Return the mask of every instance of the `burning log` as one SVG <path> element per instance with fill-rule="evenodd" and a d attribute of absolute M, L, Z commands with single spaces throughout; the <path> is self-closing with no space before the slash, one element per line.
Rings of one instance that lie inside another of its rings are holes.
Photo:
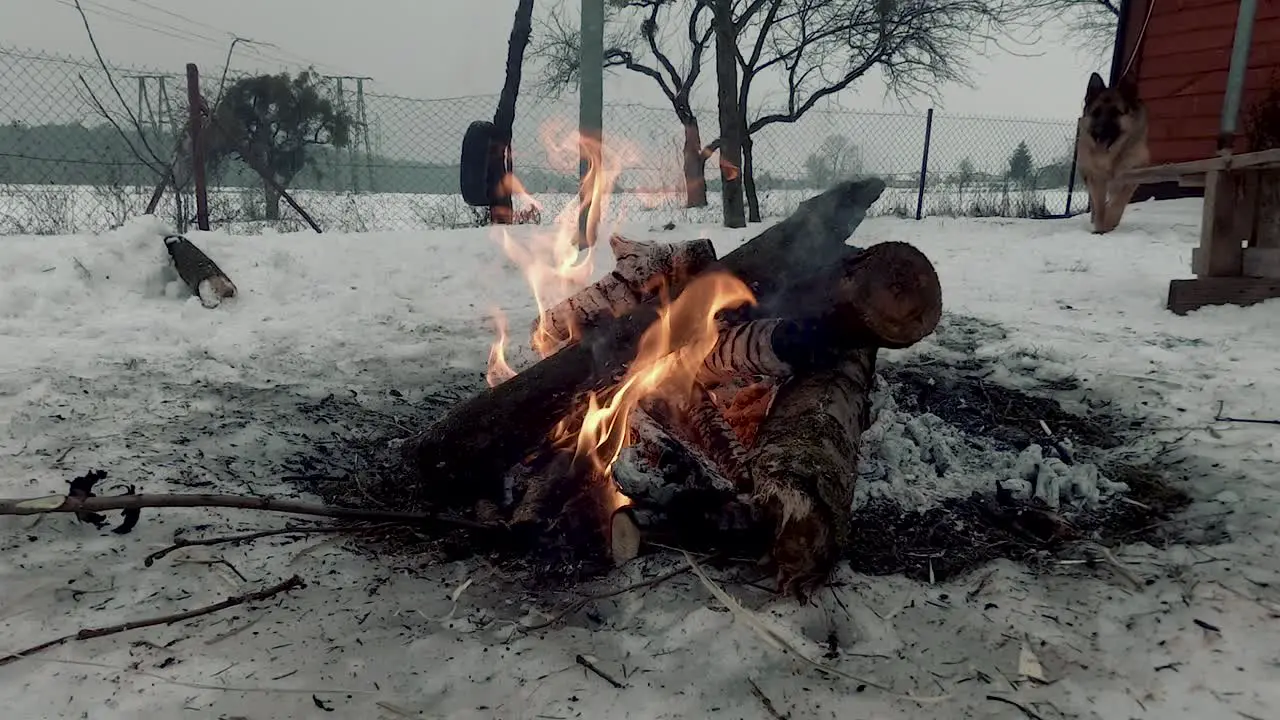
<path fill-rule="evenodd" d="M 849 534 L 860 437 L 870 423 L 870 392 L 874 377 L 876 349 L 862 349 L 848 354 L 836 367 L 799 376 L 780 388 L 770 411 L 760 428 L 755 448 L 747 458 L 755 485 L 753 501 L 773 521 L 774 533 L 772 556 L 777 568 L 779 589 L 801 597 L 825 581 L 841 556 Z"/>
<path fill-rule="evenodd" d="M 531 330 L 535 346 L 548 353 L 569 343 L 579 329 L 596 325 L 607 317 L 616 317 L 655 297 L 664 286 L 672 293 L 678 293 L 690 279 L 709 267 L 717 259 L 711 240 L 705 239 L 669 244 L 641 243 L 614 234 L 609 241 L 616 260 L 615 269 L 603 278 L 547 310 L 534 320 Z"/>
<path fill-rule="evenodd" d="M 724 411 L 724 417 L 745 448 L 751 448 L 755 446 L 759 426 L 767 415 L 776 394 L 777 386 L 776 382 L 770 379 L 742 388 L 735 393 Z"/>
<path fill-rule="evenodd" d="M 928 259 L 908 244 L 884 243 L 860 252 L 844 243 L 883 191 L 884 181 L 873 179 L 840 184 L 802 204 L 794 214 L 726 256 L 719 265 L 750 286 L 759 302 L 758 311 L 779 317 L 809 318 L 803 351 L 787 355 L 775 342 L 774 353 L 791 364 L 793 355 L 820 368 L 832 355 L 832 348 L 869 347 L 904 347 L 931 333 L 941 313 L 938 280 Z M 586 332 L 582 340 L 539 362 L 505 382 L 464 401 L 406 445 L 409 461 L 416 464 L 423 498 L 442 505 L 466 505 L 481 499 L 501 499 L 504 489 L 503 474 L 549 434 L 553 427 L 583 401 L 584 393 L 616 384 L 638 352 L 640 336 L 659 318 L 659 303 L 655 298 Z"/>
<path fill-rule="evenodd" d="M 195 295 L 199 297 L 203 306 L 207 308 L 214 308 L 219 306 L 222 300 L 232 297 L 236 294 L 236 287 L 229 278 L 214 261 L 182 235 L 169 235 L 164 238 L 164 243 L 179 276 Z"/>

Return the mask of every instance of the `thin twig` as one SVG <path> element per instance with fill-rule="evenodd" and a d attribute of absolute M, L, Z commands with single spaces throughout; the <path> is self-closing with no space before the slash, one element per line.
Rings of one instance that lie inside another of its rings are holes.
<path fill-rule="evenodd" d="M 1219 422 L 1234 422 L 1254 424 L 1275 425 L 1280 425 L 1280 419 L 1239 418 L 1221 415 L 1226 403 L 1220 400 L 1218 410 L 1215 414 L 1214 421 Z"/>
<path fill-rule="evenodd" d="M 986 699 L 1007 704 L 1012 706 L 1023 712 L 1026 716 L 1032 720 L 1045 720 L 1042 716 L 1029 708 L 1011 699 L 996 695 L 988 694 Z"/>
<path fill-rule="evenodd" d="M 65 496 L 50 496 L 39 498 L 16 498 L 0 499 L 0 515 L 33 515 L 49 513 L 74 513 L 162 507 L 216 507 L 271 511 L 284 513 L 356 520 L 373 520 L 404 523 L 435 523 L 460 528 L 487 531 L 503 531 L 505 526 L 477 522 L 449 515 L 421 512 L 390 511 L 335 507 L 284 499 L 231 495 L 195 494 L 137 494 L 80 498 Z"/>
<path fill-rule="evenodd" d="M 752 693 L 760 702 L 768 714 L 776 720 L 788 720 L 788 716 L 780 712 L 774 705 L 770 698 L 762 691 L 754 680 L 748 678 Z"/>
<path fill-rule="evenodd" d="M 134 114 L 125 100 L 100 50 L 90 24 L 79 0 L 73 0 L 74 5 L 80 15 L 89 40 L 95 55 L 107 78 L 109 84 L 116 96 L 121 106 L 132 123 L 143 145 L 157 164 L 161 166 L 165 164 L 150 146 L 146 139 L 146 135 L 142 128 L 139 120 Z"/>
<path fill-rule="evenodd" d="M 115 625 L 98 628 L 84 628 L 75 633 L 44 642 L 26 649 L 0 657 L 0 665 L 5 665 L 46 649 L 64 644 L 70 641 L 82 641 L 158 625 L 171 624 L 220 611 L 232 607 L 268 599 L 283 592 L 303 586 L 303 579 L 296 575 L 273 586 L 250 593 L 229 597 L 222 601 L 196 609 L 148 619 L 132 621 Z"/>
<path fill-rule="evenodd" d="M 524 626 L 517 626 L 522 632 L 529 632 L 547 628 L 569 615 L 580 610 L 592 602 L 597 600 L 606 599 L 637 590 L 655 586 L 688 572 L 693 568 L 686 565 L 646 580 L 634 583 L 615 590 L 585 596 L 571 603 L 560 612 L 543 622 L 537 624 Z"/>
<path fill-rule="evenodd" d="M 617 689 L 623 689 L 627 687 L 600 669 L 588 660 L 585 656 L 578 654 L 575 658 L 575 662 L 593 673 L 604 680 Z"/>
<path fill-rule="evenodd" d="M 171 545 L 148 555 L 144 560 L 144 566 L 151 567 L 155 561 L 177 550 L 189 547 L 243 542 L 276 535 L 318 533 L 356 532 L 391 527 L 389 524 L 365 526 L 329 526 L 293 527 L 240 534 L 197 539 L 179 538 Z"/>

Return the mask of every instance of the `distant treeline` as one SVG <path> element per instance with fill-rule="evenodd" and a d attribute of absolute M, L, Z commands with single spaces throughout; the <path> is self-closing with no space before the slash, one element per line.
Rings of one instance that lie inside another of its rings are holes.
<path fill-rule="evenodd" d="M 137 157 L 130 144 L 145 158 L 152 159 L 147 147 L 166 160 L 174 147 L 172 135 L 148 133 L 145 146 L 137 132 L 130 133 L 128 142 L 110 125 L 85 126 L 76 124 L 27 126 L 11 124 L 0 126 L 0 184 L 37 184 L 115 186 L 152 186 L 157 180 L 155 172 Z M 290 184 L 290 188 L 340 192 L 350 191 L 431 194 L 458 194 L 459 166 L 407 161 L 320 146 L 313 149 L 310 163 Z M 521 179 L 531 192 L 575 192 L 578 186 L 577 177 L 536 168 L 518 168 Z M 230 162 L 210 179 L 210 184 L 235 187 L 259 187 L 262 183 L 244 163 Z"/>

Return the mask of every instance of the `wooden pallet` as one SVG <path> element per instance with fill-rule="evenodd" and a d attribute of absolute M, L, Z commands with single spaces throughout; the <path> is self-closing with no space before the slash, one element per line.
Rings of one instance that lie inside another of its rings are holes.
<path fill-rule="evenodd" d="M 1181 185 L 1205 187 L 1200 246 L 1192 252 L 1192 270 L 1196 278 L 1170 281 L 1167 308 L 1179 316 L 1206 305 L 1248 305 L 1280 297 L 1280 149 L 1276 149 L 1138 169 L 1124 175 L 1124 181 L 1141 183 L 1175 180 Z"/>

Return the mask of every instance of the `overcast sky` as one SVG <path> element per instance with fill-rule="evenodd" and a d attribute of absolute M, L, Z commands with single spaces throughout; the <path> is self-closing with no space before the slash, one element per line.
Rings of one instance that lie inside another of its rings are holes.
<path fill-rule="evenodd" d="M 220 68 L 231 33 L 273 45 L 245 51 L 239 64 L 242 68 L 268 70 L 312 64 L 325 73 L 374 77 L 378 92 L 421 98 L 436 98 L 495 93 L 501 88 L 507 38 L 516 0 L 82 0 L 104 54 L 112 64 L 147 67 L 178 73 L 186 62 L 194 61 L 206 68 Z M 1033 48 L 1020 48 L 1018 53 L 1035 53 L 1034 57 L 1021 57 L 992 48 L 972 60 L 974 88 L 955 87 L 944 90 L 939 109 L 954 114 L 1070 119 L 1077 116 L 1088 74 L 1095 69 L 1106 74 L 1109 58 L 1088 58 L 1063 40 L 1061 28 L 1045 28 L 1041 42 Z M 91 49 L 71 0 L 0 0 L 4 7 L 0 30 L 0 45 L 89 57 Z M 605 78 L 608 101 L 663 105 L 662 97 L 650 80 L 624 72 Z M 851 110 L 898 110 L 900 106 L 883 100 L 883 89 L 868 81 L 839 97 L 838 106 Z M 714 84 L 708 79 L 703 93 L 710 105 Z M 926 98 L 913 103 L 919 110 L 931 104 Z M 539 0 L 540 10 L 550 6 L 552 0 Z"/>

